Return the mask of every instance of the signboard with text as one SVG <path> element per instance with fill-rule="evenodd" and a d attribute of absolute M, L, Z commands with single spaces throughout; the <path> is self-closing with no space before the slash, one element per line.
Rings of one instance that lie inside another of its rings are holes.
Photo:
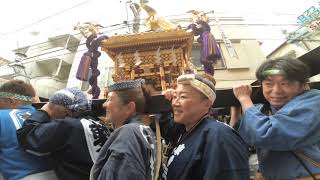
<path fill-rule="evenodd" d="M 320 26 L 320 9 L 319 7 L 311 6 L 311 7 L 307 9 L 304 13 L 299 16 L 298 17 L 297 19 L 299 24 L 301 24 L 303 26 L 307 27 L 311 30 L 313 31 L 317 30 Z M 320 0 L 319 3 L 320 5 Z"/>

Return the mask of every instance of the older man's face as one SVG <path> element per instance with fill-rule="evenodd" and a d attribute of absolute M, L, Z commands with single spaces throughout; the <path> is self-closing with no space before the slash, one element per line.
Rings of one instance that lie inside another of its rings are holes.
<path fill-rule="evenodd" d="M 125 112 L 127 111 L 126 106 L 127 105 L 123 104 L 119 96 L 114 92 L 110 92 L 109 91 L 107 100 L 103 105 L 103 106 L 106 110 L 106 121 L 111 122 L 115 127 L 116 128 L 121 126 L 122 125 L 121 123 L 128 118 Z"/>
<path fill-rule="evenodd" d="M 288 80 L 285 75 L 272 75 L 270 76 L 269 76 L 264 80 L 262 82 L 263 95 L 270 104 L 272 106 L 276 108 L 280 108 L 289 102 L 290 100 L 299 95 L 304 91 L 304 85 L 297 81 Z"/>
<path fill-rule="evenodd" d="M 173 93 L 172 104 L 174 116 L 174 121 L 178 123 L 183 124 L 185 125 L 187 129 L 191 127 L 203 116 L 208 112 L 211 105 L 211 103 L 208 99 L 204 99 L 204 97 L 201 92 L 197 90 L 191 86 L 190 85 L 178 84 L 176 89 Z"/>

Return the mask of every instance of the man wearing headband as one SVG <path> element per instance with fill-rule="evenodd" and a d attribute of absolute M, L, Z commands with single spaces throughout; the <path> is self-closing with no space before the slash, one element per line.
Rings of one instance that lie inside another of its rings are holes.
<path fill-rule="evenodd" d="M 248 155 L 247 148 L 244 142 L 234 129 L 212 118 L 209 114 L 211 108 L 216 98 L 215 87 L 215 81 L 213 77 L 205 74 L 186 74 L 178 77 L 177 82 L 177 87 L 173 92 L 169 91 L 165 92 L 166 99 L 172 99 L 173 117 L 175 123 L 183 125 L 183 129 L 179 132 L 174 130 L 166 131 L 170 128 L 162 128 L 162 135 L 169 141 L 173 149 L 169 154 L 169 158 L 163 173 L 163 178 L 169 180 L 249 180 Z M 178 135 L 178 139 L 174 140 L 171 131 Z M 178 127 L 178 125 L 173 124 L 173 128 Z M 162 126 L 164 121 L 161 121 Z"/>
<path fill-rule="evenodd" d="M 19 145 L 16 134 L 16 130 L 21 128 L 23 123 L 27 117 L 31 115 L 36 110 L 31 106 L 32 97 L 35 97 L 35 92 L 32 86 L 20 80 L 10 80 L 0 86 L 0 157 L 0 171 L 6 180 L 23 179 L 56 179 L 55 173 L 53 171 L 49 171 L 54 166 L 51 166 L 48 156 L 36 156 L 27 152 Z"/>
<path fill-rule="evenodd" d="M 106 109 L 106 119 L 112 123 L 115 129 L 108 140 L 102 148 L 98 158 L 91 171 L 91 178 L 94 180 L 127 180 L 131 179 L 140 180 L 151 180 L 155 179 L 156 173 L 156 155 L 157 145 L 155 142 L 155 136 L 150 127 L 143 125 L 142 120 L 142 115 L 144 114 L 146 106 L 147 96 L 142 86 L 145 81 L 141 79 L 137 79 L 116 83 L 108 87 L 108 100 L 103 104 Z"/>
<path fill-rule="evenodd" d="M 250 85 L 242 85 L 234 88 L 234 93 L 238 100 L 240 101 L 243 113 L 240 123 L 239 131 L 241 135 L 247 143 L 256 146 L 259 163 L 259 169 L 265 179 L 279 180 L 280 179 L 315 179 L 320 177 L 320 167 L 311 162 L 320 162 L 320 130 L 320 91 L 313 89 L 311 91 L 306 83 L 309 77 L 308 67 L 298 59 L 280 58 L 273 60 L 269 60 L 265 62 L 257 69 L 256 74 L 257 79 L 261 82 L 263 95 L 269 104 L 262 104 L 254 105 L 251 99 L 252 90 Z"/>
<path fill-rule="evenodd" d="M 98 122 L 100 120 L 90 111 L 91 106 L 85 94 L 79 88 L 67 88 L 55 92 L 50 98 L 48 103 L 44 105 L 41 109 L 32 114 L 25 122 L 24 127 L 17 132 L 20 143 L 25 149 L 44 154 L 49 154 L 56 161 L 55 171 L 59 179 L 78 180 L 88 180 L 91 168 L 96 159 L 101 148 L 111 132 L 108 128 Z"/>

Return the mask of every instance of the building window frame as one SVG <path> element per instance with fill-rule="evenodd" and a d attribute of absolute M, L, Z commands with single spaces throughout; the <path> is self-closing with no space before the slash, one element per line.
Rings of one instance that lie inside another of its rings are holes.
<path fill-rule="evenodd" d="M 190 62 L 193 64 L 193 68 L 197 70 L 203 70 L 203 66 L 200 61 L 200 50 L 201 44 L 197 42 L 195 42 L 194 44 L 193 42 L 192 49 L 190 58 Z M 217 46 L 218 45 L 221 52 L 221 59 L 218 59 L 213 65 L 215 70 L 223 70 L 227 69 L 226 61 L 223 53 L 222 52 L 221 46 L 222 42 L 217 42 Z"/>

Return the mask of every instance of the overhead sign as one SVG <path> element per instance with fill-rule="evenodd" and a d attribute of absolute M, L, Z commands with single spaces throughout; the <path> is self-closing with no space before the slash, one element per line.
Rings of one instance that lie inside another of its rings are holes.
<path fill-rule="evenodd" d="M 303 25 L 307 23 L 311 22 L 317 18 L 318 16 L 319 18 L 320 13 L 320 9 L 313 6 L 310 7 L 310 8 L 305 11 L 302 15 L 298 16 L 298 23 L 302 25 Z"/>
<path fill-rule="evenodd" d="M 317 30 L 320 26 L 320 9 L 319 7 L 311 6 L 311 7 L 307 9 L 304 13 L 299 16 L 298 17 L 298 23 L 302 25 L 303 26 L 307 27 L 311 30 L 313 31 Z M 320 5 L 320 2 L 319 3 Z"/>
<path fill-rule="evenodd" d="M 309 27 L 310 29 L 314 31 L 318 29 L 320 26 L 320 20 L 318 20 L 313 22 L 312 22 L 310 26 Z"/>

